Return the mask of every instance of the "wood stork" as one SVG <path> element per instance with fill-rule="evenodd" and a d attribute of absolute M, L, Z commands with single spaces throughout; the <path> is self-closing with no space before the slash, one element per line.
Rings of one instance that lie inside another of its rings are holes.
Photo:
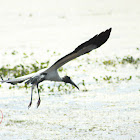
<path fill-rule="evenodd" d="M 79 89 L 77 85 L 73 82 L 69 76 L 60 77 L 57 70 L 66 63 L 80 56 L 90 52 L 91 51 L 99 47 L 105 43 L 108 39 L 110 35 L 112 28 L 110 28 L 103 32 L 100 32 L 102 33 L 96 35 L 92 38 L 78 46 L 74 51 L 68 54 L 57 61 L 49 68 L 40 70 L 38 72 L 27 75 L 12 79 L 4 80 L 1 76 L 2 81 L 0 81 L 0 82 L 4 83 L 2 82 L 10 83 L 14 85 L 21 82 L 25 81 L 26 85 L 27 84 L 31 83 L 32 84 L 31 91 L 31 99 L 29 104 L 28 107 L 29 108 L 31 107 L 32 101 L 33 90 L 36 85 L 38 92 L 38 97 L 37 108 L 40 104 L 41 100 L 40 101 L 40 96 L 38 87 L 39 83 L 45 80 L 56 81 L 62 82 L 69 83 L 76 87 L 78 89 Z"/>

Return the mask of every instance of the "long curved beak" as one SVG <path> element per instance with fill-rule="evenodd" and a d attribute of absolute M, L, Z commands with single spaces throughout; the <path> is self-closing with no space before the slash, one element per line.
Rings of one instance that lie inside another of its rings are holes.
<path fill-rule="evenodd" d="M 71 79 L 70 84 L 71 84 L 77 88 L 79 91 L 79 88 Z"/>

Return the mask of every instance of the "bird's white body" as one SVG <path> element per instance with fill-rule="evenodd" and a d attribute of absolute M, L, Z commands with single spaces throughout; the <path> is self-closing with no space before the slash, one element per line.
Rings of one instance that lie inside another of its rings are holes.
<path fill-rule="evenodd" d="M 47 74 L 45 76 L 45 80 L 56 81 L 62 81 L 62 80 L 57 71 L 58 70 L 54 70 L 50 71 L 50 69 Z"/>

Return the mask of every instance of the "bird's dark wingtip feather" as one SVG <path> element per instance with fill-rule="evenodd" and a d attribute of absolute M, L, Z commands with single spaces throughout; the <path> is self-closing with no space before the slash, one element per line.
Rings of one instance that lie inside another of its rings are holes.
<path fill-rule="evenodd" d="M 89 45 L 94 44 L 92 45 L 96 45 L 96 48 L 93 49 L 95 49 L 99 47 L 105 43 L 108 39 L 110 35 L 112 28 L 110 28 L 105 31 L 101 32 L 101 33 L 96 35 L 92 38 L 78 46 L 74 51 L 75 52 L 77 52 L 83 48 L 88 46 Z M 88 52 L 87 50 L 86 54 Z"/>
<path fill-rule="evenodd" d="M 57 69 L 61 66 L 73 59 L 80 56 L 85 54 L 88 53 L 94 49 L 98 48 L 99 47 L 107 41 L 110 35 L 110 33 L 112 29 L 113 28 L 110 28 L 106 30 L 107 31 L 101 32 L 102 33 L 96 35 L 92 38 L 78 46 L 74 51 L 68 54 L 57 61 L 50 67 L 52 68 L 53 66 L 56 70 Z"/>
<path fill-rule="evenodd" d="M 108 30 L 109 34 L 109 36 L 112 30 L 112 28 L 109 28 Z"/>
<path fill-rule="evenodd" d="M 109 30 L 105 30 L 108 31 L 109 35 L 109 37 L 112 30 L 112 28 L 107 29 Z"/>
<path fill-rule="evenodd" d="M 94 42 L 97 46 L 97 48 L 104 44 L 108 39 L 110 35 L 112 28 L 107 29 L 106 31 L 102 32 L 101 33 L 97 35 L 98 36 L 94 38 L 93 36 L 93 38 L 95 42 Z"/>

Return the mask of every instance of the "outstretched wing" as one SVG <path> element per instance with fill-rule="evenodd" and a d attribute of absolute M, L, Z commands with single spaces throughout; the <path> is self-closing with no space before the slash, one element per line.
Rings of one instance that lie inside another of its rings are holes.
<path fill-rule="evenodd" d="M 14 79 L 8 79 L 8 80 L 4 80 L 2 79 L 2 81 L 0 81 L 1 82 L 3 83 L 6 82 L 6 83 L 10 83 L 14 85 L 18 83 L 20 83 L 30 78 L 34 75 L 33 73 L 32 74 L 26 75 L 25 76 L 21 76 L 22 77 L 14 78 Z M 2 78 L 2 77 L 1 78 Z"/>
<path fill-rule="evenodd" d="M 95 35 L 94 37 L 80 45 L 72 52 L 65 56 L 60 59 L 56 62 L 48 69 L 43 69 L 38 71 L 38 72 L 27 75 L 12 79 L 4 80 L 0 81 L 0 82 L 4 83 L 3 82 L 14 84 L 20 83 L 26 80 L 31 78 L 31 77 L 45 73 L 49 70 L 56 70 L 60 67 L 64 65 L 66 63 L 73 59 L 78 57 L 91 51 L 94 49 L 98 48 L 99 47 L 107 41 L 110 35 L 111 29 L 111 28 L 103 32 L 98 35 Z"/>
<path fill-rule="evenodd" d="M 33 73 L 23 76 L 12 79 L 4 80 L 3 79 L 1 76 L 2 81 L 0 81 L 0 82 L 4 83 L 4 82 L 13 84 L 14 85 L 18 83 L 20 83 L 31 78 L 35 76 L 37 76 L 44 72 L 45 70 L 46 72 L 46 68 L 42 69 L 36 72 L 37 73 Z"/>
<path fill-rule="evenodd" d="M 95 35 L 94 37 L 78 46 L 74 51 L 63 57 L 54 63 L 50 68 L 51 69 L 57 69 L 62 66 L 66 63 L 72 60 L 73 59 L 85 54 L 99 47 L 107 41 L 110 35 L 111 29 L 111 28 L 107 30 L 103 32 L 102 31 L 99 35 Z"/>

